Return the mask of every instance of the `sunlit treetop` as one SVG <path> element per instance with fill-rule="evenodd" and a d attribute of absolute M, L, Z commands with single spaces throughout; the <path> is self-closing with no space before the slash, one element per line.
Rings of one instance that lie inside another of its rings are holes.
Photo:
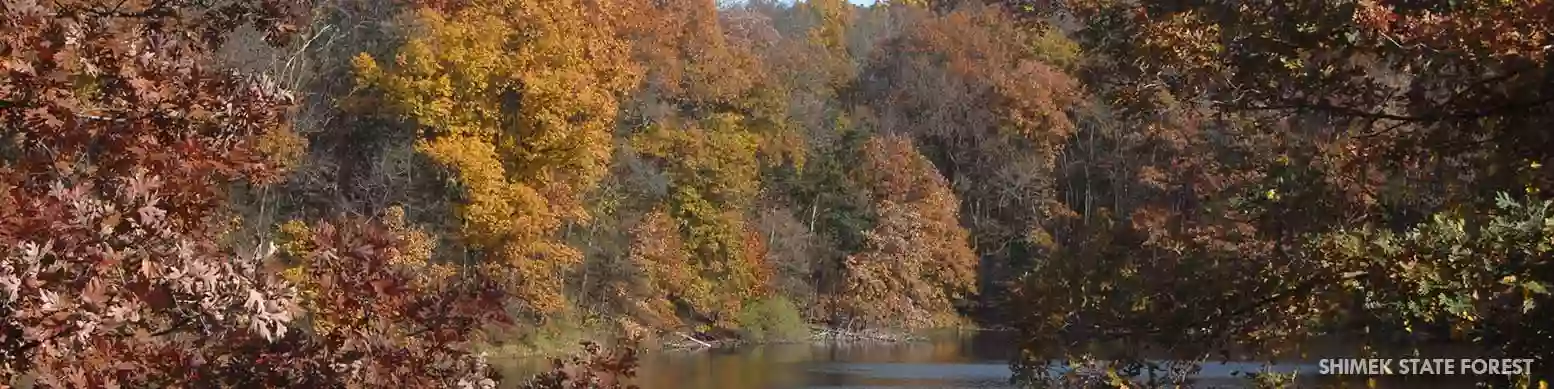
<path fill-rule="evenodd" d="M 415 13 L 417 26 L 389 64 L 363 54 L 355 60 L 359 86 L 369 91 L 392 114 L 419 127 L 430 136 L 419 143 L 417 149 L 454 174 L 466 197 L 457 214 L 464 221 L 463 239 L 474 248 L 480 249 L 513 268 L 515 280 L 525 302 L 538 311 L 550 311 L 561 307 L 559 271 L 580 258 L 578 253 L 553 236 L 564 222 L 588 219 L 581 198 L 605 173 L 612 149 L 611 135 L 621 96 L 638 84 L 640 70 L 631 60 L 630 46 L 615 33 L 627 9 L 611 2 L 492 0 L 421 8 Z"/>

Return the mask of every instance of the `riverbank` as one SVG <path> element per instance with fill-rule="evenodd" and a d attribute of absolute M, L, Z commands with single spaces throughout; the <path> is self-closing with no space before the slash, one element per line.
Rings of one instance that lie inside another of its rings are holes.
<path fill-rule="evenodd" d="M 619 331 L 619 327 L 603 326 L 596 322 L 578 321 L 554 321 L 545 325 L 523 329 L 496 330 L 488 335 L 492 342 L 475 345 L 476 352 L 485 354 L 491 366 L 505 377 L 525 377 L 549 368 L 551 359 L 563 359 L 576 355 L 582 342 L 592 342 L 612 349 L 635 337 L 634 346 L 638 352 L 680 354 L 720 351 L 759 346 L 821 346 L 838 345 L 867 347 L 918 344 L 934 339 L 983 332 L 998 332 L 998 329 L 982 328 L 967 325 L 951 327 L 910 330 L 875 328 L 861 329 L 841 328 L 799 320 L 778 325 L 762 325 L 759 330 L 721 331 L 662 330 L 631 333 Z"/>
<path fill-rule="evenodd" d="M 694 350 L 767 344 L 816 343 L 846 343 L 869 342 L 893 343 L 921 341 L 927 338 L 911 332 L 896 331 L 881 329 L 863 329 L 851 330 L 820 326 L 811 326 L 809 337 L 793 339 L 750 339 L 744 338 L 708 339 L 690 334 L 680 333 L 674 334 L 684 340 L 663 342 L 659 345 L 662 349 L 675 350 Z"/>
<path fill-rule="evenodd" d="M 923 329 L 909 331 L 878 328 L 847 329 L 815 324 L 810 324 L 803 336 L 754 337 L 750 336 L 732 336 L 718 337 L 705 333 L 678 331 L 665 331 L 640 338 L 636 346 L 642 351 L 689 351 L 763 345 L 814 343 L 902 343 L 927 341 L 930 337 L 945 334 L 962 334 L 1007 331 L 1000 328 L 954 327 Z M 545 359 L 569 356 L 577 351 L 576 345 L 586 341 L 613 346 L 630 337 L 625 334 L 602 331 L 592 331 L 570 328 L 564 331 L 546 330 L 526 344 L 514 344 L 481 347 L 491 358 L 504 359 Z"/>

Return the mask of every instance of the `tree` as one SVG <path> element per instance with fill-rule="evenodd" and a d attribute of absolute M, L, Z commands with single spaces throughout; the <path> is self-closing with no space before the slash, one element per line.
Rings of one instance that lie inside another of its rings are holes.
<path fill-rule="evenodd" d="M 462 269 L 433 261 L 431 236 L 405 222 L 402 209 L 392 207 L 377 221 L 349 220 L 316 223 L 313 227 L 296 221 L 284 225 L 279 243 L 281 274 L 297 288 L 301 312 L 297 333 L 279 343 L 257 348 L 250 354 L 233 357 L 206 368 L 201 375 L 231 385 L 306 385 L 320 387 L 352 387 L 361 385 L 494 387 L 495 383 L 485 364 L 484 356 L 474 354 L 468 346 L 485 326 L 511 323 L 504 306 L 510 298 L 492 266 Z"/>
<path fill-rule="evenodd" d="M 1019 308 L 1031 349 L 1054 348 L 1080 336 L 1177 347 L 1183 358 L 1196 359 L 1233 344 L 1279 356 L 1320 331 L 1343 331 L 1350 325 L 1413 331 L 1423 323 L 1460 329 L 1452 336 L 1507 336 L 1484 346 L 1503 355 L 1538 352 L 1548 341 L 1534 330 L 1498 331 L 1491 325 L 1469 324 L 1458 310 L 1443 310 L 1422 299 L 1460 302 L 1456 293 L 1483 288 L 1476 306 L 1512 319 L 1523 303 L 1541 301 L 1538 293 L 1517 297 L 1524 281 L 1542 284 L 1542 260 L 1502 253 L 1528 237 L 1511 229 L 1487 227 L 1514 217 L 1490 204 L 1497 191 L 1528 193 L 1533 204 L 1549 182 L 1533 173 L 1547 158 L 1547 123 L 1548 46 L 1548 4 L 1481 2 L 1292 2 L 1254 5 L 1221 1 L 1157 2 L 1072 1 L 1061 9 L 1080 22 L 1076 35 L 1090 56 L 1081 75 L 1098 95 L 1113 106 L 1114 124 L 1142 128 L 1097 145 L 1140 158 L 1106 174 L 1126 193 L 1098 218 L 1090 210 L 1058 231 L 1059 250 L 1025 284 Z M 1485 261 L 1466 269 L 1440 249 L 1446 242 Z M 1421 280 L 1442 277 L 1473 280 L 1446 288 Z M 1464 232 L 1452 233 L 1454 220 L 1466 220 Z M 1399 311 L 1366 309 L 1378 306 L 1409 306 Z M 1498 279 L 1514 272 L 1516 281 L 1498 285 Z"/>
<path fill-rule="evenodd" d="M 958 201 L 943 178 L 926 158 L 917 153 L 910 140 L 895 136 L 871 138 L 863 147 L 864 163 L 857 171 L 876 205 L 880 219 L 865 235 L 864 249 L 843 262 L 844 285 L 837 297 L 843 314 L 865 325 L 922 328 L 957 324 L 958 316 L 954 305 L 975 292 L 978 259 L 968 244 L 968 232 L 958 224 Z"/>
<path fill-rule="evenodd" d="M 450 172 L 464 201 L 456 213 L 464 224 L 460 232 L 463 243 L 513 270 L 513 286 L 521 301 L 533 313 L 554 312 L 563 306 L 560 274 L 580 260 L 580 254 L 554 235 L 565 222 L 587 220 L 581 197 L 602 177 L 610 157 L 610 136 L 620 95 L 636 84 L 640 73 L 630 61 L 630 47 L 613 33 L 623 9 L 607 4 L 591 5 L 576 1 L 478 1 L 447 9 L 422 8 L 415 15 L 422 28 L 401 47 L 391 66 L 383 66 L 370 56 L 360 56 L 356 64 L 360 86 L 372 89 L 389 112 L 422 127 L 428 136 L 416 148 Z"/>
<path fill-rule="evenodd" d="M 769 290 L 769 277 L 763 275 L 764 250 L 750 251 L 747 235 L 750 228 L 744 213 L 754 200 L 760 185 L 756 137 L 740 128 L 736 116 L 724 115 L 704 121 L 703 126 L 680 129 L 657 127 L 633 139 L 634 147 L 665 171 L 669 181 L 667 197 L 662 199 L 684 239 L 684 255 L 693 259 L 691 269 L 701 284 L 711 287 L 701 293 L 678 296 L 700 315 L 709 315 L 714 318 L 737 311 L 745 301 L 765 295 Z"/>
<path fill-rule="evenodd" d="M 1299 119 L 1303 125 L 1329 133 L 1332 165 L 1346 186 L 1374 186 L 1384 173 L 1470 168 L 1486 173 L 1473 177 L 1439 177 L 1440 184 L 1456 187 L 1478 186 L 1479 190 L 1444 190 L 1445 202 L 1471 202 L 1472 198 L 1487 199 L 1499 189 L 1521 190 L 1519 168 L 1531 161 L 1543 162 L 1542 145 L 1548 140 L 1529 128 L 1541 128 L 1548 117 L 1546 63 L 1551 49 L 1544 43 L 1551 25 L 1544 2 L 1359 2 L 1340 4 L 1300 2 L 1252 7 L 1213 1 L 1168 5 L 1149 2 L 1134 5 L 1089 1 L 1071 3 L 1072 12 L 1090 22 L 1081 33 L 1096 44 L 1095 52 L 1119 64 L 1138 58 L 1159 58 L 1127 71 L 1130 77 L 1118 77 L 1120 102 L 1139 108 L 1159 106 L 1157 89 L 1234 115 Z M 1362 195 L 1355 189 L 1356 202 L 1368 205 L 1412 199 L 1382 198 L 1390 194 Z M 1492 144 L 1504 146 L 1492 154 L 1475 155 Z M 1398 204 L 1429 209 L 1439 204 Z M 1396 216 L 1386 211 L 1375 216 Z M 1533 188 L 1548 184 L 1539 180 Z"/>
<path fill-rule="evenodd" d="M 675 299 L 692 302 L 692 306 L 707 311 L 711 304 L 714 285 L 700 275 L 680 237 L 681 233 L 670 216 L 663 212 L 652 212 L 633 231 L 633 245 L 631 253 L 631 263 L 638 273 L 632 279 L 643 284 L 635 290 L 622 291 L 620 298 L 631 299 L 636 303 L 622 302 L 617 304 L 636 304 L 643 312 L 635 314 L 647 323 L 657 324 L 659 328 L 673 328 L 682 324 L 680 314 L 674 303 Z"/>
<path fill-rule="evenodd" d="M 133 2 L 110 8 L 92 2 L 6 3 L 0 22 L 0 67 L 8 81 L 0 89 L 0 121 L 5 137 L 0 159 L 0 306 L 0 381 L 31 373 L 48 386 L 165 385 L 191 382 L 196 360 L 234 353 L 230 343 L 261 343 L 287 336 L 294 297 L 285 284 L 258 271 L 260 256 L 219 246 L 223 184 L 243 180 L 264 182 L 275 179 L 274 168 L 257 149 L 258 138 L 283 129 L 289 94 L 263 81 L 222 72 L 200 63 L 234 26 L 255 25 L 279 43 L 290 28 L 286 2 L 237 2 L 214 8 L 186 1 Z"/>
<path fill-rule="evenodd" d="M 860 98 L 877 114 L 881 132 L 910 135 L 944 175 L 961 199 L 961 221 L 973 231 L 974 245 L 987 262 L 986 274 L 1016 275 L 1030 265 L 1022 263 L 1037 251 L 1026 239 L 1051 217 L 1056 160 L 1076 128 L 1068 113 L 1083 104 L 1078 82 L 1061 68 L 1075 55 L 1060 45 L 1044 44 L 1055 40 L 1047 30 L 1022 24 L 1001 7 L 971 4 L 941 14 L 914 7 L 892 7 L 891 11 L 906 21 L 904 32 L 883 42 L 858 84 Z M 989 277 L 984 284 L 991 296 L 1001 295 L 999 284 L 1011 280 Z"/>
<path fill-rule="evenodd" d="M 612 296 L 607 310 L 669 328 L 687 324 L 709 324 L 726 329 L 736 325 L 730 322 L 745 302 L 766 296 L 771 291 L 764 242 L 756 238 L 754 226 L 747 221 L 760 189 L 764 171 L 802 163 L 802 149 L 787 123 L 783 93 L 749 47 L 726 37 L 715 3 L 703 0 L 681 0 L 660 2 L 637 2 L 618 28 L 620 36 L 631 43 L 632 58 L 648 70 L 622 110 L 618 132 L 625 147 L 616 156 L 616 167 L 607 190 L 613 192 L 609 206 L 599 202 L 600 216 L 633 228 L 629 253 L 599 251 L 588 268 L 618 269 L 603 284 L 628 286 L 624 295 Z M 645 279 L 613 279 L 629 273 Z M 638 307 L 638 301 L 649 301 L 650 308 Z M 624 183 L 637 183 L 640 187 L 624 187 Z"/>
<path fill-rule="evenodd" d="M 288 224 L 282 246 L 232 247 L 226 197 L 233 184 L 274 184 L 282 161 L 267 155 L 266 140 L 285 133 L 291 94 L 265 79 L 214 68 L 210 57 L 232 29 L 252 24 L 277 44 L 285 42 L 295 2 L 230 2 L 215 8 L 202 2 L 128 1 L 109 8 L 92 2 L 8 3 L 0 21 L 0 49 L 8 82 L 0 91 L 0 125 L 6 138 L 0 158 L 0 333 L 0 382 L 9 385 L 24 379 L 42 387 L 203 387 L 299 385 L 333 388 L 388 385 L 493 387 L 481 360 L 462 347 L 476 324 L 504 321 L 502 289 L 479 273 L 458 274 L 429 262 L 430 239 L 391 211 L 383 224 L 350 219 L 339 223 Z M 283 249 L 293 268 L 280 273 L 274 254 Z"/>
<path fill-rule="evenodd" d="M 838 319 L 834 300 L 841 295 L 846 284 L 843 265 L 846 256 L 864 250 L 865 233 L 873 227 L 877 217 L 874 202 L 867 190 L 867 186 L 857 180 L 856 169 L 863 165 L 863 146 L 873 135 L 865 120 L 849 120 L 847 116 L 840 116 L 832 126 L 837 142 L 816 143 L 811 162 L 784 186 L 785 192 L 797 203 L 793 210 L 806 229 L 815 234 L 822 247 L 816 250 L 809 278 L 818 295 L 817 301 L 824 313 L 816 317 L 828 320 Z"/>

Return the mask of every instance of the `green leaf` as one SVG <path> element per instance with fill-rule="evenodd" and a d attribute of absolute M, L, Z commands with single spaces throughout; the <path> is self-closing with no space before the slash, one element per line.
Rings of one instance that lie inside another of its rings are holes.
<path fill-rule="evenodd" d="M 1529 291 L 1536 294 L 1541 294 L 1545 295 L 1549 294 L 1549 293 L 1544 285 L 1536 281 L 1529 281 L 1531 280 L 1523 282 L 1522 286 Z"/>
<path fill-rule="evenodd" d="M 1519 206 L 1517 202 L 1511 198 L 1509 194 L 1505 192 L 1497 192 L 1496 197 L 1496 204 L 1499 208 L 1508 210 L 1513 209 Z"/>

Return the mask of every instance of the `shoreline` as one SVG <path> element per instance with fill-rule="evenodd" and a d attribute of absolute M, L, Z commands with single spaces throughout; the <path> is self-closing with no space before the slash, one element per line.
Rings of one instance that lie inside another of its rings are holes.
<path fill-rule="evenodd" d="M 909 331 L 882 329 L 844 329 L 835 327 L 811 325 L 809 336 L 797 339 L 787 339 L 765 340 L 738 338 L 716 339 L 699 339 L 680 332 L 671 333 L 653 347 L 643 348 L 661 351 L 694 351 L 716 349 L 725 349 L 746 346 L 789 344 L 839 344 L 878 343 L 882 344 L 919 342 L 928 340 L 932 334 L 950 333 L 1001 332 L 1013 331 L 1005 328 L 954 327 L 924 329 Z"/>
<path fill-rule="evenodd" d="M 735 337 L 715 338 L 709 335 L 680 331 L 666 331 L 644 338 L 634 346 L 640 352 L 693 352 L 711 350 L 724 350 L 750 346 L 808 344 L 888 344 L 922 342 L 942 334 L 958 334 L 988 332 L 1013 332 L 1012 328 L 999 326 L 985 327 L 968 326 L 931 328 L 912 330 L 901 330 L 878 328 L 850 329 L 811 324 L 807 335 L 796 338 L 774 339 L 755 339 L 747 337 Z M 549 347 L 542 349 L 521 350 L 510 347 L 503 352 L 489 354 L 488 358 L 511 360 L 547 360 L 555 358 L 566 358 L 575 354 L 575 350 L 563 347 Z M 626 337 L 621 334 L 594 333 L 576 340 L 611 346 L 620 344 Z"/>

